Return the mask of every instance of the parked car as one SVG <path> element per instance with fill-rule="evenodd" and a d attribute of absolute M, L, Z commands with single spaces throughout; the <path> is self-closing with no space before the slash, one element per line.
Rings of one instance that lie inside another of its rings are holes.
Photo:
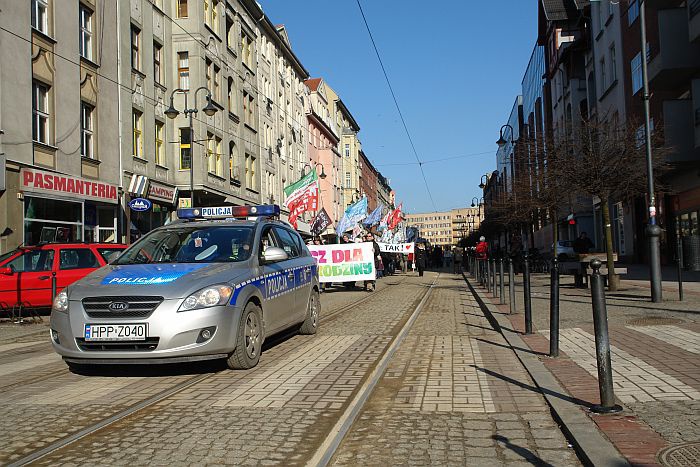
<path fill-rule="evenodd" d="M 560 261 L 564 261 L 573 260 L 577 259 L 578 255 L 574 250 L 573 245 L 573 241 L 569 240 L 559 240 L 557 248 L 557 256 Z M 552 245 L 552 252 L 554 249 L 554 245 Z"/>
<path fill-rule="evenodd" d="M 125 249 L 127 245 L 110 243 L 49 243 L 33 246 L 24 246 L 0 256 L 0 309 L 10 309 L 20 303 L 29 308 L 50 308 L 52 301 L 52 273 L 56 273 L 56 293 L 95 270 L 107 264 L 114 259 Z"/>

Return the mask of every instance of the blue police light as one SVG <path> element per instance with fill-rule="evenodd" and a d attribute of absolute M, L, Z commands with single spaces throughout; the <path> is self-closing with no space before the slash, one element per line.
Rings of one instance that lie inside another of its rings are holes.
<path fill-rule="evenodd" d="M 177 214 L 179 219 L 216 219 L 235 218 L 258 217 L 276 217 L 280 215 L 280 207 L 277 205 L 259 205 L 255 206 L 232 206 L 214 207 L 186 208 L 178 209 Z"/>

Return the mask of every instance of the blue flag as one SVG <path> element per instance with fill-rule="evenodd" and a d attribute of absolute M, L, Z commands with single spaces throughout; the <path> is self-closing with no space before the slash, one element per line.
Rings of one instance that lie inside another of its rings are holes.
<path fill-rule="evenodd" d="M 338 235 L 342 235 L 346 231 L 354 227 L 359 222 L 367 216 L 367 198 L 364 197 L 348 207 L 339 222 L 336 230 Z"/>
<path fill-rule="evenodd" d="M 384 206 L 380 204 L 372 213 L 368 215 L 366 219 L 362 223 L 369 227 L 379 223 L 381 220 L 383 210 Z"/>

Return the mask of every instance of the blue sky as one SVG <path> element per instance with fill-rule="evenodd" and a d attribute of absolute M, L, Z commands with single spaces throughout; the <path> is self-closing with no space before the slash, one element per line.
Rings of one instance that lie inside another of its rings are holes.
<path fill-rule="evenodd" d="M 536 39 L 537 25 L 537 5 L 535 1 L 519 0 L 480 1 L 476 0 L 451 0 L 432 3 L 415 0 L 360 0 L 421 161 L 468 155 L 473 156 L 423 165 L 437 210 L 465 207 L 478 192 L 479 176 L 495 169 L 496 142 L 501 124 L 506 122 L 516 96 L 521 92 L 521 81 Z M 355 0 L 259 0 L 272 23 L 286 25 L 294 51 L 313 77 L 323 77 L 340 95 L 361 127 L 360 137 L 366 154 L 377 168 L 388 178 L 407 212 L 433 211 L 433 207 L 408 140 L 395 107 Z"/>

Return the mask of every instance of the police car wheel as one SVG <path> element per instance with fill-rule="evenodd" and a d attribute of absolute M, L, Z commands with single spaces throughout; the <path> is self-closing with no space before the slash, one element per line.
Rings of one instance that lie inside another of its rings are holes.
<path fill-rule="evenodd" d="M 320 306 L 319 294 L 315 289 L 312 290 L 307 309 L 306 319 L 302 324 L 298 332 L 303 335 L 311 335 L 316 333 L 317 331 L 320 312 Z"/>
<path fill-rule="evenodd" d="M 255 367 L 258 363 L 260 358 L 263 336 L 262 319 L 261 321 L 262 312 L 261 308 L 250 301 L 244 308 L 238 328 L 238 333 L 236 341 L 236 347 L 227 360 L 228 367 L 232 369 L 249 369 Z"/>

